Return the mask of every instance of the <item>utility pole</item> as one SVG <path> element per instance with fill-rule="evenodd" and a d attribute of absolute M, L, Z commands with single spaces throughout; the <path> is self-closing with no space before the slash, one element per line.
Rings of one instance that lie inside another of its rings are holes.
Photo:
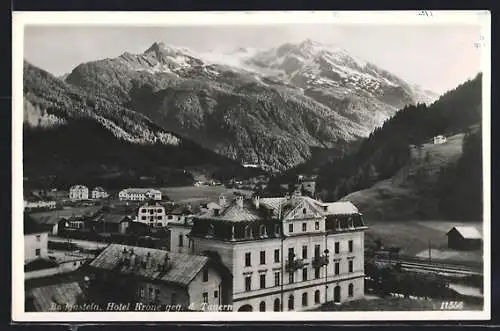
<path fill-rule="evenodd" d="M 429 262 L 431 262 L 431 241 L 429 238 L 428 245 L 428 254 Z"/>

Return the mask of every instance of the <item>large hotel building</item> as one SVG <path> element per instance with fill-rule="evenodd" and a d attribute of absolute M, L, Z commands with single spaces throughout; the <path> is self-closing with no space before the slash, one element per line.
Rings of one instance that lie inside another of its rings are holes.
<path fill-rule="evenodd" d="M 305 196 L 295 195 L 275 198 L 258 198 L 246 199 L 240 197 L 228 202 L 221 195 L 217 208 L 212 209 L 201 215 L 195 216 L 187 227 L 171 227 L 171 236 L 176 239 L 171 246 L 182 243 L 182 250 L 197 254 L 209 254 L 223 263 L 232 274 L 232 282 L 223 301 L 233 305 L 233 311 L 301 311 L 314 308 L 331 301 L 338 303 L 362 298 L 364 294 L 364 233 L 365 227 L 362 215 L 352 203 L 344 202 L 324 203 Z M 172 246 L 171 250 L 181 250 Z M 182 235 L 186 240 L 179 240 Z"/>

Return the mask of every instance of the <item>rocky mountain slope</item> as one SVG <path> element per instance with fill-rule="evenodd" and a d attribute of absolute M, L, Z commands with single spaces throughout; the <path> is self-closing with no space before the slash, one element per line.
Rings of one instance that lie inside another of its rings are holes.
<path fill-rule="evenodd" d="M 69 84 L 26 62 L 24 66 L 24 124 L 23 147 L 24 176 L 31 180 L 51 178 L 53 186 L 62 187 L 79 182 L 89 184 L 104 185 L 104 181 L 109 182 L 107 186 L 133 184 L 141 185 L 139 178 L 146 178 L 160 184 L 186 184 L 192 181 L 189 169 L 203 170 L 208 173 L 225 168 L 229 174 L 235 171 L 245 171 L 239 164 L 202 147 L 195 143 L 163 129 L 141 114 L 123 107 L 104 95 L 96 96 Z"/>
<path fill-rule="evenodd" d="M 306 40 L 299 44 L 286 44 L 274 49 L 263 51 L 252 51 L 240 49 L 228 54 L 197 54 L 189 50 L 155 43 L 142 54 L 124 53 L 116 58 L 99 60 L 79 65 L 64 79 L 68 84 L 82 88 L 89 94 L 105 98 L 145 116 L 162 128 L 193 140 L 205 147 L 243 163 L 258 164 L 270 170 L 285 170 L 311 158 L 311 149 L 336 149 L 368 134 L 405 104 L 431 100 L 434 96 L 411 85 L 372 64 L 355 59 L 345 51 Z"/>

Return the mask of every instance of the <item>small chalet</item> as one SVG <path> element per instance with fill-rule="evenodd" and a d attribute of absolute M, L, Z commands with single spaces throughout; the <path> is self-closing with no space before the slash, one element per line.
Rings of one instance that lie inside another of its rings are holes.
<path fill-rule="evenodd" d="M 472 226 L 455 226 L 447 233 L 448 241 L 448 248 L 452 249 L 461 250 L 476 250 L 481 249 L 482 245 L 482 236 L 480 232 L 476 228 Z"/>
<path fill-rule="evenodd" d="M 443 144 L 447 142 L 447 138 L 445 136 L 441 135 L 438 135 L 433 138 L 433 143 L 436 144 Z"/>
<path fill-rule="evenodd" d="M 97 217 L 92 223 L 91 221 L 91 226 L 94 232 L 98 233 L 121 234 L 125 234 L 127 231 L 127 229 L 132 221 L 132 218 L 129 216 L 121 214 L 104 214 Z"/>
<path fill-rule="evenodd" d="M 227 304 L 227 291 L 229 273 L 223 266 L 206 256 L 200 255 L 171 253 L 164 250 L 115 244 L 111 244 L 89 264 L 88 276 L 91 280 L 91 286 L 105 295 L 112 302 L 131 302 L 142 304 L 169 305 L 179 305 L 185 309 L 189 307 L 192 310 L 201 310 L 204 303 L 211 306 Z M 129 308 L 134 311 L 134 306 Z"/>

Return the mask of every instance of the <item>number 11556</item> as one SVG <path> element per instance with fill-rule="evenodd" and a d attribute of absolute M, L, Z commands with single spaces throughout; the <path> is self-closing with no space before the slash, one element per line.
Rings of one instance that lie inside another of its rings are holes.
<path fill-rule="evenodd" d="M 443 310 L 462 310 L 464 307 L 464 302 L 462 301 L 442 301 L 441 304 L 440 309 Z"/>

